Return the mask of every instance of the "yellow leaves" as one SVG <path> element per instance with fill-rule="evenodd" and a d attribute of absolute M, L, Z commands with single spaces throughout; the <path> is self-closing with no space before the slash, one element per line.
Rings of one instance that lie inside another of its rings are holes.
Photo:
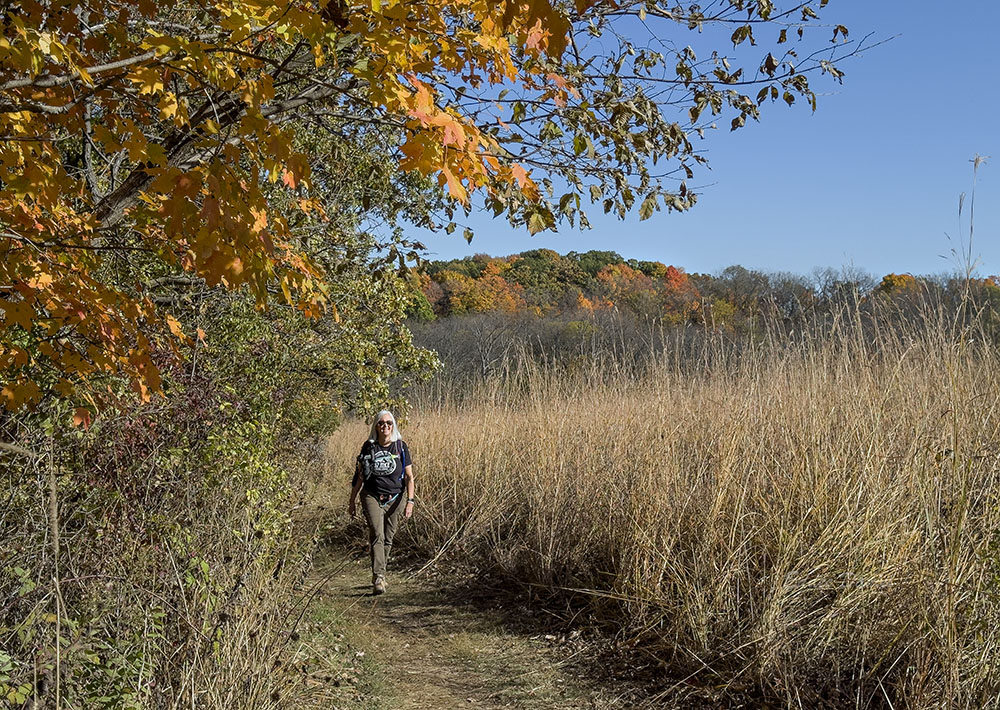
<path fill-rule="evenodd" d="M 481 147 L 490 145 L 476 126 L 449 110 L 436 106 L 433 93 L 427 85 L 414 77 L 407 77 L 414 90 L 408 91 L 400 84 L 394 94 L 397 102 L 413 120 L 411 129 L 402 148 L 403 157 L 399 166 L 405 170 L 416 170 L 424 174 L 439 172 L 439 184 L 446 186 L 451 197 L 464 204 L 468 202 L 469 196 L 465 182 L 474 189 L 488 182 L 487 166 L 491 157 L 481 152 Z"/>
<path fill-rule="evenodd" d="M 27 331 L 31 330 L 35 313 L 30 304 L 24 301 L 12 302 L 0 298 L 0 310 L 4 311 L 0 320 L 3 324 L 4 328 L 8 328 L 12 325 L 17 325 Z"/>
<path fill-rule="evenodd" d="M 441 167 L 441 173 L 444 179 L 447 184 L 448 190 L 452 197 L 464 204 L 468 201 L 468 194 L 460 179 L 446 166 Z"/>
<path fill-rule="evenodd" d="M 176 337 L 183 340 L 186 337 L 179 321 L 173 316 L 168 314 L 164 317 L 171 333 Z"/>
<path fill-rule="evenodd" d="M 193 221 L 198 214 L 195 200 L 202 190 L 202 176 L 200 171 L 194 170 L 184 174 L 174 167 L 162 172 L 154 181 L 152 186 L 157 192 L 170 193 L 160 198 L 159 216 L 168 235 L 179 237 L 191 231 Z"/>
<path fill-rule="evenodd" d="M 144 156 L 144 161 L 147 165 L 154 166 L 161 166 L 167 164 L 167 155 L 164 148 L 161 144 L 147 141 L 141 154 Z M 133 153 L 130 149 L 130 155 Z"/>
<path fill-rule="evenodd" d="M 43 272 L 27 280 L 27 285 L 34 290 L 41 290 L 46 288 L 53 283 L 53 276 L 47 272 Z"/>
<path fill-rule="evenodd" d="M 189 122 L 189 117 L 187 106 L 179 100 L 176 94 L 172 92 L 166 92 L 160 99 L 158 105 L 161 120 L 171 120 L 175 126 L 180 127 L 186 126 Z"/>
<path fill-rule="evenodd" d="M 130 71 L 127 78 L 134 84 L 137 85 L 140 95 L 160 94 L 164 89 L 164 78 L 163 69 L 141 66 Z"/>
<path fill-rule="evenodd" d="M 309 215 L 315 213 L 322 219 L 327 219 L 327 213 L 323 204 L 318 200 L 314 198 L 301 198 L 296 201 L 297 208 L 304 214 Z"/>
<path fill-rule="evenodd" d="M 0 400 L 5 408 L 12 412 L 24 408 L 33 408 L 41 400 L 42 394 L 40 389 L 34 381 L 23 377 L 19 378 L 5 385 L 0 391 Z"/>
<path fill-rule="evenodd" d="M 108 152 L 116 152 L 122 149 L 128 150 L 129 160 L 142 163 L 150 163 L 154 165 L 166 165 L 167 157 L 163 146 L 159 143 L 148 139 L 139 125 L 131 119 L 112 116 L 103 124 L 96 124 L 92 130 L 92 138 Z"/>
<path fill-rule="evenodd" d="M 262 104 L 273 99 L 275 95 L 272 76 L 265 74 L 255 81 L 246 81 L 241 89 L 241 98 L 249 105 L 253 108 L 259 110 Z"/>
<path fill-rule="evenodd" d="M 400 168 L 409 171 L 413 170 L 418 171 L 425 175 L 432 173 L 437 167 L 441 152 L 440 147 L 433 140 L 433 136 L 427 132 L 421 131 L 410 133 L 401 148 L 404 157 L 400 162 Z"/>
<path fill-rule="evenodd" d="M 432 116 L 439 111 L 434 104 L 434 100 L 429 88 L 426 84 L 412 77 L 408 79 L 417 91 L 412 94 L 401 88 L 397 93 L 404 105 L 409 105 L 409 115 L 425 124 L 430 123 Z"/>
<path fill-rule="evenodd" d="M 113 132 L 104 124 L 96 124 L 92 130 L 92 139 L 102 145 L 108 152 L 116 152 L 121 148 L 121 143 Z"/>
<path fill-rule="evenodd" d="M 38 36 L 37 43 L 39 50 L 45 54 L 50 54 L 52 49 L 53 39 L 51 33 L 43 32 Z"/>
<path fill-rule="evenodd" d="M 465 131 L 459 121 L 452 119 L 446 119 L 443 124 L 443 141 L 445 145 L 450 145 L 458 147 L 464 146 L 466 139 Z"/>
<path fill-rule="evenodd" d="M 87 248 L 100 233 L 92 197 L 121 186 L 131 170 L 142 170 L 152 178 L 129 206 L 125 234 L 169 263 L 216 284 L 246 288 L 263 302 L 277 283 L 283 299 L 311 316 L 319 313 L 325 298 L 317 267 L 298 253 L 285 209 L 324 219 L 324 206 L 311 192 L 309 159 L 293 150 L 293 138 L 280 127 L 289 114 L 269 110 L 304 85 L 290 73 L 272 79 L 280 63 L 302 39 L 307 45 L 296 59 L 295 72 L 303 71 L 300 61 L 331 64 L 318 79 L 350 71 L 376 114 L 403 118 L 405 135 L 399 168 L 433 176 L 454 200 L 467 204 L 473 190 L 518 191 L 533 201 L 539 190 L 523 166 L 511 166 L 492 136 L 438 95 L 435 82 L 443 75 L 474 84 L 540 86 L 548 63 L 536 60 L 565 44 L 566 20 L 550 0 L 432 0 L 426 3 L 372 0 L 370 5 L 333 2 L 301 3 L 288 0 L 221 0 L 201 5 L 212 32 L 174 32 L 167 23 L 151 28 L 147 20 L 163 6 L 154 0 L 119 4 L 90 4 L 87 13 L 67 12 L 58 22 L 12 12 L 0 44 L 0 75 L 13 78 L 54 77 L 65 83 L 11 95 L 15 98 L 69 109 L 58 115 L 27 111 L 1 115 L 3 135 L 61 137 L 54 141 L 11 141 L 0 146 L 0 221 L 14 233 Z M 167 340 L 185 337 L 177 321 L 158 314 L 149 299 L 100 285 L 101 251 L 40 249 L 39 254 L 0 236 L 0 274 L 31 293 L 0 297 L 0 380 L 5 383 L 4 406 L 24 406 L 43 380 L 17 379 L 19 370 L 46 366 L 75 382 L 99 371 L 124 373 L 143 398 L 158 390 L 158 375 L 142 333 L 152 330 Z M 79 144 L 60 138 L 85 135 L 84 106 L 86 96 L 97 178 L 82 175 Z M 574 90 L 554 75 L 547 76 L 557 101 Z M 12 350 L 12 336 L 40 341 L 27 350 Z M 267 198 L 287 187 L 279 208 Z M 113 71 L 96 70 L 101 64 L 126 62 Z M 188 155 L 176 147 L 186 139 L 194 142 Z M 105 28 L 92 34 L 83 22 Z M 68 332 L 76 344 L 60 342 Z"/>
<path fill-rule="evenodd" d="M 322 67 L 325 63 L 325 53 L 323 49 L 323 45 L 319 44 L 314 44 L 312 51 L 314 58 L 315 65 L 317 68 Z"/>
<path fill-rule="evenodd" d="M 251 208 L 250 212 L 254 219 L 252 230 L 255 232 L 260 232 L 267 228 L 268 218 L 266 210 L 262 208 Z"/>
<path fill-rule="evenodd" d="M 30 359 L 28 353 L 17 346 L 0 349 L 0 370 L 22 368 L 27 365 Z"/>
<path fill-rule="evenodd" d="M 39 344 L 38 349 L 40 353 L 51 361 L 55 361 L 59 359 L 59 353 L 51 342 L 46 341 Z"/>
<path fill-rule="evenodd" d="M 94 82 L 89 72 L 82 66 L 75 67 L 75 69 L 82 82 L 89 87 L 94 87 Z"/>
<path fill-rule="evenodd" d="M 148 37 L 141 43 L 141 49 L 154 51 L 158 57 L 162 57 L 172 54 L 186 52 L 188 43 L 186 39 L 164 34 L 152 29 L 148 30 Z"/>

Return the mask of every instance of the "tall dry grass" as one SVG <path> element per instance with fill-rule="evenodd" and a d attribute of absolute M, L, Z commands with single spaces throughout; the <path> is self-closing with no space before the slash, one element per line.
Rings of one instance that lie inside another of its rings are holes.
<path fill-rule="evenodd" d="M 992 344 L 954 335 L 938 322 L 905 331 L 861 329 L 750 347 L 734 358 L 723 346 L 708 346 L 700 363 L 665 360 L 645 376 L 616 375 L 608 364 L 569 376 L 564 370 L 536 369 L 515 383 L 493 383 L 453 404 L 445 402 L 415 410 L 404 432 L 415 461 L 419 502 L 408 540 L 428 556 L 446 552 L 525 583 L 542 585 L 587 599 L 592 613 L 614 627 L 679 681 L 762 694 L 792 707 L 995 707 L 1000 687 L 1000 617 L 996 536 L 1000 515 L 1000 359 Z M 330 444 L 329 472 L 342 477 L 366 429 L 346 429 Z"/>

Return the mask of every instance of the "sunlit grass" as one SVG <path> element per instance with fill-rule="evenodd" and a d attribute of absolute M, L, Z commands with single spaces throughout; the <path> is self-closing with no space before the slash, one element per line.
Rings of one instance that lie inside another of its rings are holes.
<path fill-rule="evenodd" d="M 592 612 L 654 657 L 678 680 L 752 689 L 795 705 L 891 703 L 892 707 L 984 706 L 997 701 L 1000 632 L 994 539 L 1000 517 L 1000 359 L 993 347 L 933 329 L 878 337 L 800 338 L 797 345 L 770 345 L 734 358 L 707 353 L 702 367 L 664 366 L 642 377 L 615 376 L 606 366 L 572 376 L 538 368 L 514 383 L 488 385 L 464 402 L 417 409 L 404 432 L 416 461 L 419 506 L 408 536 L 426 555 L 449 554 L 501 571 L 515 581 L 549 586 L 590 599 Z M 346 468 L 359 442 L 339 437 L 330 444 L 331 470 Z"/>

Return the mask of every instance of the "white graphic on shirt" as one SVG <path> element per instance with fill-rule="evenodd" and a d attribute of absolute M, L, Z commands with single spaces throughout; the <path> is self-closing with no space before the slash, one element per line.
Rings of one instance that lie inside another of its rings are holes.
<path fill-rule="evenodd" d="M 372 455 L 373 462 L 372 469 L 374 475 L 384 475 L 391 474 L 395 467 L 395 459 L 399 458 L 390 451 L 375 450 Z"/>

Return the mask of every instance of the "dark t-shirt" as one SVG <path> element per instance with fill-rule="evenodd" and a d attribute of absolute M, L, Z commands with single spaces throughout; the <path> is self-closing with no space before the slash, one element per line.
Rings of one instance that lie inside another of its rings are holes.
<path fill-rule="evenodd" d="M 366 440 L 362 447 L 357 464 L 352 485 L 356 484 L 358 479 L 362 475 L 362 459 L 367 458 L 370 463 L 372 473 L 368 479 L 364 482 L 363 491 L 372 495 L 386 494 L 391 495 L 396 495 L 402 490 L 405 480 L 405 468 L 411 461 L 407 445 L 401 439 L 384 447 L 374 441 Z"/>

